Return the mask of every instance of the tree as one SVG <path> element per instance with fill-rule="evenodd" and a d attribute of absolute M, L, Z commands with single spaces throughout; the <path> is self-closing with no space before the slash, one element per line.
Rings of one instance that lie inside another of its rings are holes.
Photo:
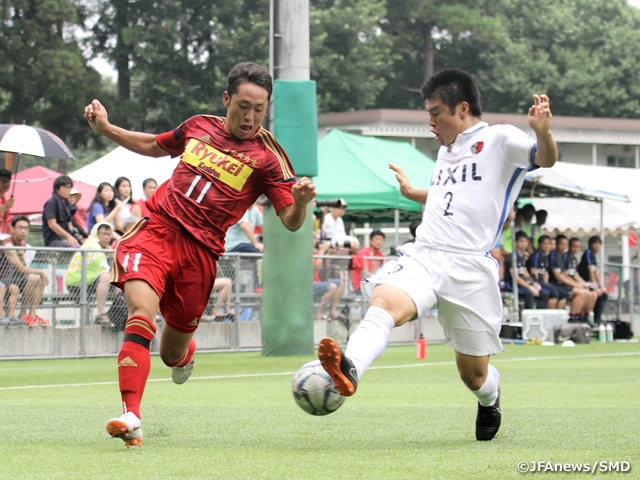
<path fill-rule="evenodd" d="M 83 11 L 68 0 L 15 0 L 11 2 L 3 1 L 0 12 L 0 123 L 26 123 L 50 130 L 72 145 L 86 141 L 81 124 L 82 120 L 81 113 L 90 91 L 98 91 L 100 87 L 100 76 L 89 66 L 72 31 L 81 23 Z"/>
<path fill-rule="evenodd" d="M 422 84 L 434 73 L 434 64 L 450 63 L 439 61 L 439 51 L 444 45 L 461 40 L 470 36 L 488 42 L 493 41 L 499 26 L 495 19 L 486 14 L 485 6 L 488 2 L 481 0 L 471 3 L 464 0 L 454 0 L 447 2 L 432 0 L 386 0 L 387 12 L 386 17 L 380 19 L 381 28 L 393 39 L 393 51 L 397 53 L 394 59 L 393 74 L 387 87 L 381 95 L 378 102 L 381 106 L 397 108 L 422 108 L 422 101 L 418 93 Z"/>
<path fill-rule="evenodd" d="M 640 53 L 636 47 L 640 40 L 640 11 L 628 5 L 625 0 L 567 0 L 560 2 L 553 0 L 501 0 L 492 4 L 490 12 L 500 19 L 506 33 L 501 42 L 485 46 L 478 54 L 480 68 L 478 76 L 483 88 L 485 110 L 503 112 L 524 112 L 530 103 L 532 93 L 546 93 L 550 96 L 554 113 L 560 115 L 614 117 L 640 117 L 640 88 L 636 81 L 640 73 Z"/>
<path fill-rule="evenodd" d="M 317 83 L 318 108 L 320 112 L 357 110 L 374 107 L 379 92 L 386 86 L 393 59 L 390 38 L 379 29 L 379 20 L 385 16 L 384 0 L 355 1 L 351 0 L 314 0 L 310 4 L 311 76 Z"/>

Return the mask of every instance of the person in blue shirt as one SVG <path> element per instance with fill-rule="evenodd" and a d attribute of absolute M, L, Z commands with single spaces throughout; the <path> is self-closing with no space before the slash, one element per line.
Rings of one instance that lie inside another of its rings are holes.
<path fill-rule="evenodd" d="M 534 298 L 538 299 L 535 306 L 539 309 L 544 309 L 548 306 L 550 295 L 548 291 L 544 291 L 536 279 L 531 277 L 526 267 L 526 257 L 529 241 L 529 235 L 523 231 L 518 231 L 516 234 L 516 278 L 513 282 L 512 256 L 509 256 L 506 261 L 505 275 L 506 291 L 513 291 L 514 286 L 517 285 L 519 294 L 524 298 L 525 304 L 525 309 L 532 309 L 534 306 Z"/>
<path fill-rule="evenodd" d="M 122 208 L 122 204 L 116 203 L 114 189 L 109 182 L 101 182 L 97 189 L 96 194 L 91 203 L 88 211 L 87 220 L 87 227 L 90 232 L 96 223 L 105 222 L 114 227 L 114 220 Z"/>
<path fill-rule="evenodd" d="M 594 324 L 599 325 L 602 320 L 602 314 L 608 299 L 604 289 L 600 283 L 600 272 L 598 266 L 597 259 L 602 247 L 602 239 L 598 236 L 591 236 L 588 241 L 588 248 L 583 254 L 580 262 L 578 266 L 578 274 L 589 284 L 593 291 L 597 296 L 596 302 L 593 308 L 594 318 Z"/>
<path fill-rule="evenodd" d="M 540 235 L 538 242 L 538 248 L 527 260 L 527 268 L 532 278 L 538 282 L 543 290 L 549 292 L 549 300 L 547 308 L 552 309 L 564 309 L 565 307 L 568 295 L 566 291 L 560 288 L 556 285 L 551 284 L 549 280 L 550 264 L 551 240 L 548 235 Z"/>

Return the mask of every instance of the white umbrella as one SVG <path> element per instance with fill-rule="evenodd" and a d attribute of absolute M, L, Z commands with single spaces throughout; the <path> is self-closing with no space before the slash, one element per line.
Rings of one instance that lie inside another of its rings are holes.
<path fill-rule="evenodd" d="M 22 125 L 0 124 L 0 151 L 16 153 L 18 154 L 14 176 L 14 181 L 13 188 L 15 188 L 15 180 L 22 154 L 42 157 L 47 157 L 75 161 L 74 157 L 70 150 L 62 140 L 54 134 L 46 130 L 26 125 Z"/>

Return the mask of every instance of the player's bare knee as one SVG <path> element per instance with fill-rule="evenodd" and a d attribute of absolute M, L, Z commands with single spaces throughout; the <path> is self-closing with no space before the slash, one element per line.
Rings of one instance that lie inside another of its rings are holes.
<path fill-rule="evenodd" d="M 160 347 L 160 357 L 164 364 L 168 366 L 173 366 L 177 363 L 183 358 L 186 353 L 186 349 L 178 349 L 171 347 Z"/>

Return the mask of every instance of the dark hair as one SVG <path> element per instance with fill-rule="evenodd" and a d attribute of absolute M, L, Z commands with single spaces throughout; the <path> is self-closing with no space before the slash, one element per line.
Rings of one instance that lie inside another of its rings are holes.
<path fill-rule="evenodd" d="M 416 238 L 416 232 L 421 222 L 419 221 L 415 221 L 410 224 L 409 227 L 410 234 L 411 234 L 413 238 Z"/>
<path fill-rule="evenodd" d="M 527 238 L 528 239 L 529 237 L 526 232 L 520 230 L 516 232 L 515 237 L 516 243 L 519 239 L 523 238 Z"/>
<path fill-rule="evenodd" d="M 524 204 L 522 208 L 523 213 L 526 212 L 530 212 L 534 213 L 536 212 L 535 207 L 531 204 Z"/>
<path fill-rule="evenodd" d="M 551 240 L 550 236 L 548 235 L 541 235 L 538 239 L 538 247 L 540 247 L 540 246 L 543 242 L 547 240 Z"/>
<path fill-rule="evenodd" d="M 538 219 L 543 216 L 545 217 L 545 221 L 548 214 L 548 213 L 546 210 L 542 209 L 536 211 L 536 218 Z"/>
<path fill-rule="evenodd" d="M 246 82 L 255 84 L 267 90 L 269 100 L 270 100 L 273 88 L 273 84 L 272 79 L 269 73 L 264 67 L 252 62 L 241 62 L 233 67 L 230 72 L 228 78 L 228 83 L 227 92 L 230 98 L 238 91 L 240 85 Z"/>
<path fill-rule="evenodd" d="M 153 178 L 148 178 L 144 180 L 142 184 L 143 189 L 146 188 L 146 187 L 149 182 L 153 182 L 157 184 L 158 182 Z"/>
<path fill-rule="evenodd" d="M 95 195 L 90 204 L 89 210 L 91 210 L 94 204 L 98 203 L 104 206 L 103 200 L 100 195 L 106 186 L 109 186 L 114 192 L 114 199 L 108 202 L 107 206 L 110 212 L 104 212 L 108 214 L 116 207 L 115 194 L 115 190 L 111 184 L 107 182 L 101 182 L 98 187 Z"/>
<path fill-rule="evenodd" d="M 371 239 L 375 236 L 381 236 L 386 239 L 386 237 L 384 233 L 379 229 L 374 229 L 376 230 L 372 230 L 369 237 Z"/>
<path fill-rule="evenodd" d="M 569 241 L 569 247 L 571 247 L 574 243 L 579 242 L 580 242 L 580 239 L 576 237 L 572 237 Z"/>
<path fill-rule="evenodd" d="M 556 236 L 556 243 L 557 243 L 561 240 L 568 240 L 568 237 L 563 234 L 560 234 Z"/>
<path fill-rule="evenodd" d="M 97 233 L 102 229 L 114 230 L 110 224 L 101 222 L 98 227 L 96 233 Z"/>
<path fill-rule="evenodd" d="M 113 187 L 114 189 L 114 198 L 121 200 L 124 200 L 119 198 L 119 186 L 125 181 L 129 183 L 131 188 L 131 181 L 126 177 L 122 176 L 117 178 L 115 182 Z M 134 202 L 131 194 L 127 203 L 129 204 L 133 204 Z"/>
<path fill-rule="evenodd" d="M 24 215 L 17 215 L 12 219 L 11 224 L 12 227 L 15 227 L 16 223 L 20 221 L 26 221 L 30 226 L 30 222 L 28 218 Z"/>
<path fill-rule="evenodd" d="M 65 175 L 61 175 L 55 179 L 53 185 L 54 191 L 58 191 L 61 187 L 69 185 L 73 187 L 73 182 L 71 178 L 69 176 Z"/>
<path fill-rule="evenodd" d="M 589 248 L 591 249 L 594 244 L 598 243 L 602 244 L 602 240 L 599 236 L 595 235 L 589 238 L 588 243 Z"/>
<path fill-rule="evenodd" d="M 480 117 L 482 112 L 481 106 L 480 93 L 475 83 L 469 74 L 463 70 L 455 69 L 445 69 L 436 73 L 425 82 L 421 90 L 423 100 L 426 101 L 434 97 L 439 97 L 449 108 L 453 116 L 457 106 L 462 102 L 468 102 L 471 116 Z"/>

